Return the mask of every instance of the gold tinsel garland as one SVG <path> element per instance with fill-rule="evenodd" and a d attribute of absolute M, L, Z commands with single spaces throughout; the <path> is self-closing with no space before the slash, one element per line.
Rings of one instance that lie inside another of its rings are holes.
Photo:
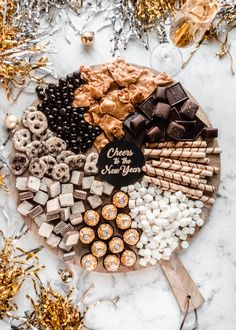
<path fill-rule="evenodd" d="M 12 237 L 7 238 L 4 236 L 2 231 L 0 231 L 0 320 L 7 316 L 11 316 L 11 312 L 17 309 L 17 305 L 12 301 L 13 299 L 19 291 L 22 285 L 26 278 L 36 274 L 39 270 L 38 263 L 38 258 L 34 253 L 30 253 L 25 251 L 20 248 L 14 246 L 14 238 Z M 16 254 L 21 251 L 20 255 Z"/>
<path fill-rule="evenodd" d="M 42 57 L 38 60 L 32 60 L 32 55 L 38 55 L 44 51 L 44 47 L 38 45 L 36 40 L 32 37 L 23 36 L 22 31 L 15 25 L 14 18 L 17 8 L 17 1 L 13 0 L 0 0 L 0 85 L 6 90 L 8 98 L 12 95 L 12 87 L 22 88 L 25 83 L 27 78 L 31 78 L 31 72 L 41 67 L 46 66 L 47 58 Z"/>

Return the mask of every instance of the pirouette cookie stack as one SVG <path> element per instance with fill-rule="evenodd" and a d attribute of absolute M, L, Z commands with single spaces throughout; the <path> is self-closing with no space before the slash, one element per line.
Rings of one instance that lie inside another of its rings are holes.
<path fill-rule="evenodd" d="M 58 253 L 64 260 L 78 264 L 85 270 L 94 271 L 112 272 L 134 270 L 155 264 L 162 259 L 167 260 L 179 248 L 186 249 L 193 234 L 203 225 L 207 215 L 207 210 L 215 201 L 219 171 L 219 156 L 220 150 L 214 139 L 219 135 L 217 129 L 210 127 L 209 122 L 197 103 L 185 90 L 182 85 L 164 73 L 155 74 L 151 70 L 138 68 L 120 59 L 95 69 L 83 66 L 79 70 L 59 80 L 57 84 L 50 84 L 45 87 L 39 86 L 35 89 L 39 100 L 23 111 L 20 124 L 13 133 L 12 139 L 14 150 L 10 163 L 11 172 L 15 176 L 19 212 L 27 223 L 32 223 L 32 227 L 43 240 L 45 244 Z"/>

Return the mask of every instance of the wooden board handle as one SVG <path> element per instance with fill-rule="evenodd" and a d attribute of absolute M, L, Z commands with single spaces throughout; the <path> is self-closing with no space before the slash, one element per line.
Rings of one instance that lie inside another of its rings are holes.
<path fill-rule="evenodd" d="M 161 267 L 170 285 L 177 300 L 182 311 L 185 312 L 186 310 L 187 296 L 191 296 L 190 297 L 189 311 L 196 309 L 202 305 L 205 301 L 201 293 L 192 279 L 184 266 L 176 254 L 173 254 L 170 259 L 171 260 L 165 261 L 163 260 L 160 264 Z"/>

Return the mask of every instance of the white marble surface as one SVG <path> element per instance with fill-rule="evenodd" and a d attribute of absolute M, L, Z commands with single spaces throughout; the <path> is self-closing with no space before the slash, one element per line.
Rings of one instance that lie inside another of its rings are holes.
<path fill-rule="evenodd" d="M 183 252 L 180 257 L 206 299 L 205 303 L 199 311 L 199 330 L 236 330 L 236 316 L 235 312 L 236 296 L 236 247 L 235 243 L 236 223 L 235 215 L 236 209 L 236 104 L 235 92 L 236 88 L 236 79 L 229 71 L 229 64 L 228 59 L 219 60 L 213 55 L 218 47 L 214 45 L 203 45 L 184 70 L 178 74 L 177 79 L 183 83 L 202 105 L 206 110 L 214 126 L 219 128 L 219 141 L 223 150 L 221 183 L 218 198 L 209 221 L 189 249 Z M 79 268 L 74 268 L 75 301 L 93 283 L 95 288 L 85 301 L 89 304 L 99 299 L 107 299 L 111 300 L 118 296 L 119 300 L 116 304 L 106 302 L 91 310 L 86 319 L 86 324 L 89 329 L 104 330 L 158 330 L 174 330 L 179 328 L 182 317 L 179 307 L 159 266 L 150 270 L 121 275 L 105 275 L 92 273 L 88 274 Z M 72 45 L 68 44 L 65 40 L 62 32 L 57 34 L 55 45 L 57 53 L 52 56 L 51 60 L 59 75 L 65 75 L 78 68 L 81 63 L 87 65 L 111 61 L 110 44 L 111 30 L 108 28 L 97 34 L 94 47 L 86 49 L 81 46 L 80 38 L 72 33 Z M 21 224 L 21 219 L 17 213 L 14 200 L 0 191 L 0 226 L 5 233 L 12 234 Z M 67 267 L 62 261 L 44 249 L 39 254 L 41 264 L 46 265 L 46 269 L 40 272 L 43 280 L 51 282 L 55 288 L 67 292 L 69 287 L 62 283 L 57 273 L 57 269 Z M 7 111 L 20 115 L 24 108 L 30 104 L 34 98 L 33 94 L 22 93 L 15 104 L 10 104 L 1 90 L 0 95 L 0 139 L 4 139 L 5 133 L 2 124 L 2 118 Z M 149 66 L 150 53 L 142 48 L 138 42 L 132 41 L 129 45 L 127 51 L 122 51 L 121 55 L 130 62 Z M 19 305 L 19 314 L 29 307 L 25 294 L 33 294 L 31 282 L 27 280 L 16 300 Z M 18 243 L 26 249 L 39 246 L 31 233 L 27 233 Z M 236 55 L 236 33 L 231 35 L 232 39 L 231 53 Z M 9 330 L 11 325 L 6 321 L 0 321 L 0 330 Z M 156 44 L 155 38 L 150 38 L 151 48 Z M 7 222 L 2 211 L 6 212 L 10 218 Z M 191 314 L 188 325 L 192 325 L 193 319 Z"/>

